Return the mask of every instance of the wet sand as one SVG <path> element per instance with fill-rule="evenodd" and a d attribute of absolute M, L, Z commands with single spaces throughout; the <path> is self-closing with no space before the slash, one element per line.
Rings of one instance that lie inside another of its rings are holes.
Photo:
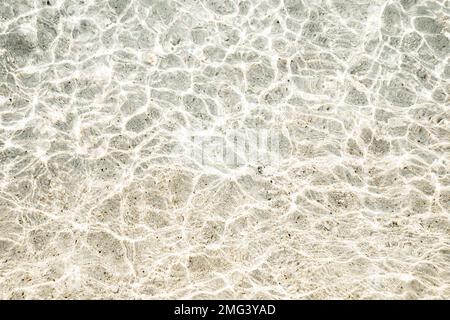
<path fill-rule="evenodd" d="M 450 299 L 450 6 L 449 1 L 399 0 L 269 0 L 265 1 L 211 0 L 47 0 L 3 0 L 0 4 L 0 299 Z"/>

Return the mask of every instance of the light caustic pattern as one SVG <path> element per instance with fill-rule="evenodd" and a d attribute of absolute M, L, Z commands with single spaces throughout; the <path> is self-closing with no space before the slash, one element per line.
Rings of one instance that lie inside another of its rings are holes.
<path fill-rule="evenodd" d="M 449 59 L 450 1 L 442 0 L 27 0 L 1 0 L 0 5 L 0 299 L 153 298 L 240 298 L 351 299 L 450 298 L 450 63 Z"/>

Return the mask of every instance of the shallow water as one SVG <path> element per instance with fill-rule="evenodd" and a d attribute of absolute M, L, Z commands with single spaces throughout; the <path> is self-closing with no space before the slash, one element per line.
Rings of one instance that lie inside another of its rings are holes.
<path fill-rule="evenodd" d="M 386 0 L 220 0 L 108 0 L 3 0 L 0 4 L 0 299 L 214 298 L 232 299 L 397 299 L 450 298 L 450 84 L 450 1 Z"/>

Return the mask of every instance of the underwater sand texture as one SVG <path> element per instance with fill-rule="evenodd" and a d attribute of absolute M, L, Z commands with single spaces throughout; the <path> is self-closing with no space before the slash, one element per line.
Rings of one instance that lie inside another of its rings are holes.
<path fill-rule="evenodd" d="M 437 299 L 450 298 L 450 0 L 71 0 L 1 0 L 0 9 L 0 299 Z"/>

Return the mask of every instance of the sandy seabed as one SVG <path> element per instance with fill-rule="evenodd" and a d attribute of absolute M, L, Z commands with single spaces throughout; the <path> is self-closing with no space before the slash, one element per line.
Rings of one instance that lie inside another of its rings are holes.
<path fill-rule="evenodd" d="M 111 0 L 1 0 L 0 5 L 0 299 L 400 299 L 450 298 L 450 2 L 446 0 Z"/>

